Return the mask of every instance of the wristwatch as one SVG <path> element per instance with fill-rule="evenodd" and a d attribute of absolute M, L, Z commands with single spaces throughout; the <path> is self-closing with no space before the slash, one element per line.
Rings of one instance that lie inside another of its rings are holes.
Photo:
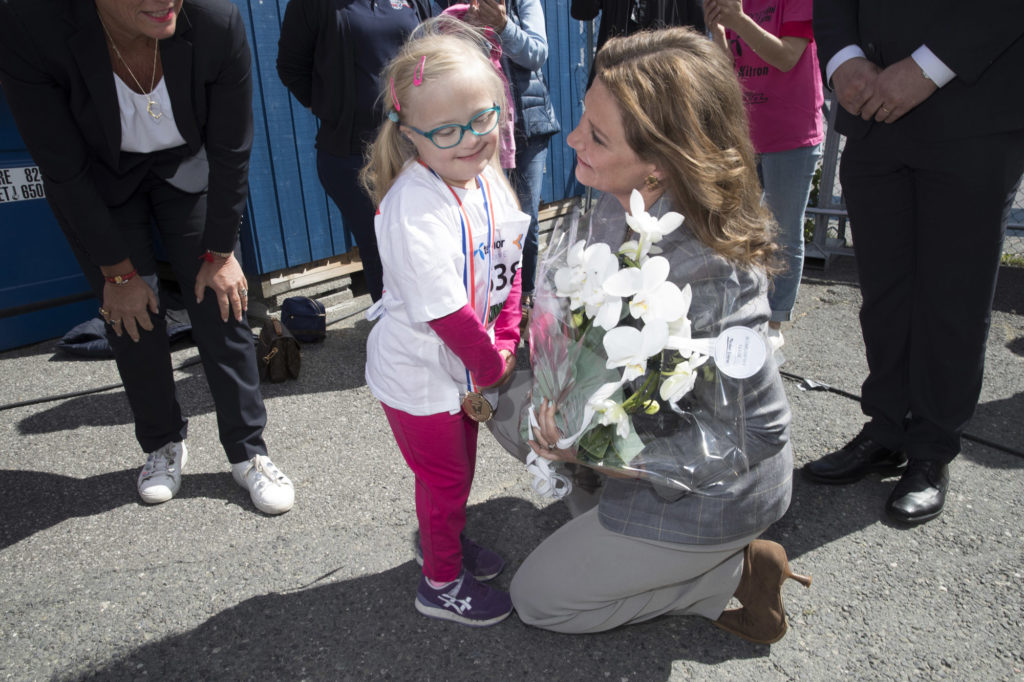
<path fill-rule="evenodd" d="M 219 258 L 226 259 L 233 255 L 233 251 L 221 252 L 210 250 L 207 251 L 214 256 Z"/>

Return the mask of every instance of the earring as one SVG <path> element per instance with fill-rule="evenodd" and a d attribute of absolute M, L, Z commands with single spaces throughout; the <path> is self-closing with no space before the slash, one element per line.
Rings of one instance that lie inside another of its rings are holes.
<path fill-rule="evenodd" d="M 657 189 L 660 184 L 660 179 L 650 173 L 644 180 L 646 188 L 649 190 L 653 190 Z"/>

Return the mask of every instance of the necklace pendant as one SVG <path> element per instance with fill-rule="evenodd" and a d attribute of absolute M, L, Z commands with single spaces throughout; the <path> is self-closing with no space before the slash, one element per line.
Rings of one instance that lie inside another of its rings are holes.
<path fill-rule="evenodd" d="M 147 100 L 147 111 L 150 116 L 155 120 L 162 118 L 163 114 L 159 109 L 159 103 L 150 97 Z"/>

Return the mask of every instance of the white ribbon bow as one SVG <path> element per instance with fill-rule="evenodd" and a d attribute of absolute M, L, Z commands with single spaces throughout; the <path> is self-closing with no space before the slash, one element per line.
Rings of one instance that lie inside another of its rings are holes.
<path fill-rule="evenodd" d="M 540 496 L 555 499 L 561 499 L 572 491 L 572 483 L 568 477 L 555 471 L 554 467 L 555 463 L 539 456 L 531 450 L 526 459 L 526 469 L 533 476 L 532 487 L 535 493 Z"/>

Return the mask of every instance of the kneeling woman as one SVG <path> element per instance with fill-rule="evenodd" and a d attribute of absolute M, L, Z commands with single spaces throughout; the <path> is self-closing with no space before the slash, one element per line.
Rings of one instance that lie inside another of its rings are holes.
<path fill-rule="evenodd" d="M 697 385 L 687 403 L 692 412 L 712 416 L 703 422 L 686 418 L 681 410 L 663 409 L 656 415 L 633 414 L 633 427 L 645 441 L 644 449 L 686 453 L 688 445 L 728 440 L 741 443 L 746 466 L 727 481 L 687 494 L 643 477 L 607 477 L 598 506 L 572 520 L 541 544 L 525 561 L 511 583 L 512 602 L 524 623 L 561 632 L 596 632 L 665 615 L 699 615 L 746 639 L 767 644 L 783 637 L 787 627 L 781 600 L 781 586 L 789 576 L 809 585 L 809 579 L 791 573 L 783 547 L 757 538 L 786 512 L 791 496 L 792 456 L 788 442 L 790 413 L 775 361 L 771 357 L 748 379 L 719 378 Z M 576 179 L 603 193 L 588 220 L 588 243 L 605 242 L 614 251 L 627 240 L 626 214 L 633 189 L 639 190 L 650 215 L 680 212 L 686 221 L 657 244 L 671 265 L 669 281 L 692 288 L 690 316 L 693 338 L 717 336 L 724 329 L 741 325 L 764 335 L 770 314 L 766 293 L 773 262 L 772 219 L 762 206 L 741 92 L 727 57 L 703 36 L 681 27 L 610 40 L 596 57 L 594 82 L 585 99 L 585 114 L 567 141 L 577 154 Z M 576 448 L 561 449 L 555 445 L 564 436 L 555 423 L 556 406 L 541 405 L 531 448 L 549 460 L 576 461 Z M 734 595 L 743 607 L 722 612 Z M 743 424 L 741 434 L 731 433 L 732 424 Z"/>

